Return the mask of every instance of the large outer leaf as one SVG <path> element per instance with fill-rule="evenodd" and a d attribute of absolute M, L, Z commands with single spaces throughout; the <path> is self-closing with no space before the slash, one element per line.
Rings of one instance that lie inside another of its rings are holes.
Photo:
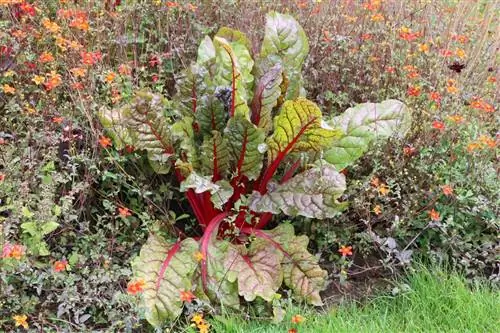
<path fill-rule="evenodd" d="M 410 115 L 404 103 L 396 100 L 387 100 L 381 103 L 368 103 L 360 104 L 347 110 L 341 115 L 332 119 L 329 123 L 334 126 L 343 129 L 345 133 L 340 139 L 335 141 L 325 154 L 325 159 L 336 166 L 340 170 L 351 164 L 359 158 L 368 149 L 371 142 L 376 139 L 389 137 L 396 133 L 402 136 L 409 130 L 411 119 Z"/>
<path fill-rule="evenodd" d="M 153 167 L 158 172 L 167 172 L 170 165 L 171 164 L 167 162 L 173 151 L 170 129 L 171 124 L 168 119 L 164 115 L 165 110 L 169 105 L 167 100 L 160 96 L 147 91 L 139 91 L 132 102 L 119 109 L 120 117 L 124 122 L 124 126 L 127 128 L 131 143 L 140 150 L 146 150 L 150 161 Z"/>
<path fill-rule="evenodd" d="M 215 49 L 215 47 L 210 37 L 206 36 L 205 37 L 200 44 L 198 48 L 197 59 L 197 64 L 206 66 L 215 61 L 216 54 Z"/>
<path fill-rule="evenodd" d="M 304 61 L 309 51 L 309 47 L 307 37 L 303 29 L 291 15 L 269 12 L 266 17 L 265 33 L 260 55 L 264 62 L 270 62 L 273 64 L 280 62 L 283 64 L 284 70 L 289 82 L 288 90 L 286 95 L 286 99 L 294 99 L 300 96 L 304 96 L 303 87 L 303 79 L 301 73 L 301 69 Z"/>
<path fill-rule="evenodd" d="M 182 310 L 182 302 L 180 299 L 180 291 L 185 290 L 191 290 L 192 286 L 191 282 L 193 274 L 197 266 L 197 262 L 194 261 L 193 255 L 198 248 L 198 244 L 195 240 L 188 238 L 179 243 L 174 244 L 168 243 L 159 237 L 152 234 L 146 243 L 142 248 L 139 256 L 133 263 L 133 269 L 137 278 L 142 278 L 145 282 L 143 297 L 142 301 L 146 311 L 146 319 L 154 326 L 159 327 L 167 319 L 173 320 L 181 314 Z"/>
<path fill-rule="evenodd" d="M 230 150 L 230 153 L 235 164 L 236 175 L 244 175 L 251 179 L 255 179 L 258 177 L 262 167 L 263 153 L 259 151 L 259 145 L 264 142 L 264 133 L 262 129 L 258 128 L 245 117 L 238 114 L 229 120 L 225 133 Z"/>
<path fill-rule="evenodd" d="M 237 280 L 239 293 L 247 301 L 253 301 L 258 295 L 267 301 L 271 301 L 282 283 L 283 275 L 280 262 L 284 255 L 274 247 L 268 244 L 260 242 L 253 242 L 248 250 L 243 246 L 234 246 L 229 249 L 228 255 L 225 261 L 225 267 L 229 268 L 228 280 L 232 282 Z"/>
<path fill-rule="evenodd" d="M 246 35 L 242 32 L 228 27 L 221 27 L 218 31 L 216 35 L 218 37 L 225 38 L 228 42 L 233 43 L 238 43 L 243 45 L 246 49 L 251 50 L 251 44 L 249 40 Z"/>
<path fill-rule="evenodd" d="M 257 230 L 256 235 L 259 239 L 254 242 L 266 242 L 283 252 L 282 267 L 284 275 L 284 282 L 293 292 L 296 297 L 304 300 L 311 304 L 318 306 L 323 305 L 319 292 L 325 288 L 326 282 L 327 272 L 320 267 L 318 263 L 318 259 L 307 250 L 308 240 L 307 236 L 295 236 L 293 228 L 290 224 L 282 224 L 275 229 L 268 231 Z"/>
<path fill-rule="evenodd" d="M 183 192 L 187 191 L 189 189 L 194 189 L 195 193 L 202 193 L 208 191 L 211 193 L 211 200 L 213 203 L 215 208 L 221 209 L 223 204 L 225 204 L 233 194 L 233 189 L 229 182 L 225 180 L 221 180 L 216 182 L 212 182 L 211 177 L 201 176 L 194 172 L 191 172 L 187 178 L 182 182 L 181 181 L 180 191 Z"/>
<path fill-rule="evenodd" d="M 216 72 L 214 82 L 215 86 L 229 87 L 232 91 L 232 96 L 231 100 L 235 108 L 234 112 L 247 116 L 249 112 L 248 105 L 252 91 L 253 81 L 253 76 L 251 73 L 254 63 L 247 48 L 243 44 L 237 43 L 230 43 L 222 37 L 215 37 L 214 41 L 216 52 Z"/>
<path fill-rule="evenodd" d="M 326 127 L 322 120 L 322 115 L 320 110 L 315 103 L 303 98 L 300 98 L 294 101 L 285 101 L 280 112 L 274 119 L 274 134 L 267 139 L 269 160 L 274 161 L 280 153 L 285 155 L 292 152 L 311 151 L 319 151 L 330 144 L 335 138 L 340 136 L 340 131 Z"/>
<path fill-rule="evenodd" d="M 254 191 L 250 199 L 249 204 L 250 209 L 257 212 L 268 212 L 277 214 L 281 211 L 286 214 L 292 216 L 298 215 L 321 219 L 333 217 L 337 215 L 342 209 L 344 205 L 336 201 L 346 189 L 345 177 L 336 170 L 334 166 L 323 161 L 312 168 L 305 171 L 295 176 L 283 184 L 278 185 L 263 196 L 258 191 Z"/>
<path fill-rule="evenodd" d="M 226 139 L 222 137 L 221 133 L 217 131 L 212 131 L 212 136 L 205 136 L 203 143 L 201 147 L 201 159 L 202 173 L 206 175 L 215 175 L 220 176 L 224 175 L 228 173 L 229 165 L 229 151 L 228 144 Z"/>
<path fill-rule="evenodd" d="M 283 72 L 281 64 L 279 63 L 270 69 L 267 73 L 262 76 L 257 85 L 253 100 L 251 105 L 252 111 L 252 122 L 262 128 L 263 128 L 267 134 L 272 128 L 272 114 L 273 108 L 275 108 L 282 93 L 281 89 L 281 85 L 283 81 Z"/>

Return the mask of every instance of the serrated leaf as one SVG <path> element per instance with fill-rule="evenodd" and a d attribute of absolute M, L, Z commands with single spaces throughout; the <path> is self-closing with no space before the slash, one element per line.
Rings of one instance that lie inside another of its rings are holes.
<path fill-rule="evenodd" d="M 346 184 L 344 175 L 338 172 L 334 166 L 326 162 L 320 163 L 317 165 L 293 177 L 283 184 L 277 185 L 273 189 L 262 195 L 255 190 L 249 200 L 249 205 L 250 209 L 256 212 L 269 212 L 275 214 L 282 212 L 287 215 L 292 216 L 298 215 L 308 217 L 320 219 L 330 218 L 336 216 L 346 206 L 336 201 L 346 189 Z"/>
<path fill-rule="evenodd" d="M 252 112 L 252 122 L 262 129 L 267 133 L 272 129 L 272 111 L 278 104 L 278 100 L 282 94 L 281 87 L 283 80 L 283 73 L 281 64 L 278 63 L 269 70 L 258 82 L 251 106 Z"/>
<path fill-rule="evenodd" d="M 280 263 L 282 255 L 277 249 L 266 244 L 254 242 L 248 250 L 243 246 L 234 246 L 230 247 L 225 262 L 225 266 L 229 270 L 228 279 L 231 282 L 237 281 L 239 294 L 244 297 L 246 301 L 252 301 L 258 296 L 269 302 L 273 299 L 276 292 L 282 284 L 283 274 Z"/>
<path fill-rule="evenodd" d="M 139 257 L 133 262 L 133 269 L 136 277 L 145 281 L 142 303 L 146 311 L 145 316 L 149 323 L 156 327 L 160 327 L 166 319 L 173 320 L 181 314 L 182 310 L 182 302 L 180 299 L 180 291 L 187 291 L 192 289 L 192 277 L 198 263 L 194 260 L 193 255 L 198 248 L 198 244 L 195 240 L 188 238 L 179 243 L 169 243 L 157 236 L 151 235 L 146 243 L 142 248 Z"/>
<path fill-rule="evenodd" d="M 228 144 L 226 139 L 222 137 L 221 133 L 217 131 L 212 131 L 212 136 L 205 136 L 203 143 L 200 150 L 201 152 L 201 161 L 202 173 L 205 175 L 215 175 L 222 176 L 228 173 L 229 165 L 229 151 Z"/>
<path fill-rule="evenodd" d="M 292 291 L 295 297 L 304 300 L 313 305 L 319 306 L 323 304 L 319 292 L 325 288 L 326 282 L 327 272 L 319 266 L 317 257 L 308 252 L 307 247 L 309 241 L 307 236 L 295 236 L 293 226 L 289 224 L 282 224 L 272 230 L 266 231 L 259 230 L 256 234 L 258 238 L 257 242 L 267 242 L 284 253 L 282 261 L 282 267 L 284 275 L 284 282 Z"/>
<path fill-rule="evenodd" d="M 194 189 L 195 193 L 201 193 L 209 191 L 211 194 L 211 200 L 215 208 L 222 209 L 222 206 L 229 200 L 233 193 L 233 189 L 231 185 L 225 180 L 221 180 L 214 183 L 210 177 L 202 176 L 195 172 L 191 172 L 187 178 L 181 183 L 180 190 L 181 192 L 185 192 L 189 189 Z"/>
<path fill-rule="evenodd" d="M 244 116 L 238 114 L 230 119 L 225 130 L 224 135 L 228 143 L 230 154 L 232 158 L 234 171 L 238 175 L 244 175 L 250 179 L 257 179 L 262 168 L 263 155 L 259 147 L 264 141 L 265 136 L 264 131 L 253 124 Z"/>
<path fill-rule="evenodd" d="M 368 150 L 370 143 L 375 140 L 390 137 L 396 133 L 403 137 L 410 127 L 411 119 L 410 115 L 406 107 L 402 102 L 395 100 L 387 100 L 381 103 L 364 103 L 348 109 L 341 115 L 332 119 L 328 124 L 341 128 L 344 132 L 343 136 L 333 142 L 332 146 L 325 152 L 325 159 L 336 166 L 340 170 L 351 164 L 359 158 Z"/>
<path fill-rule="evenodd" d="M 267 139 L 269 161 L 274 161 L 280 155 L 284 155 L 295 152 L 317 152 L 330 145 L 336 137 L 339 137 L 341 132 L 325 126 L 322 120 L 322 115 L 320 110 L 315 103 L 303 98 L 300 98 L 294 101 L 286 101 L 283 105 L 279 113 L 274 119 L 274 133 Z"/>

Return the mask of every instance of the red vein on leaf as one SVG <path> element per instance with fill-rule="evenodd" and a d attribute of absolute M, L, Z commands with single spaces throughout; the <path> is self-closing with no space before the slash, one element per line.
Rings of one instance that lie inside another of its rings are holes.
<path fill-rule="evenodd" d="M 181 244 L 180 240 L 179 242 L 175 243 L 171 249 L 167 252 L 167 256 L 165 260 L 163 261 L 156 283 L 156 290 L 158 291 L 159 289 L 166 270 L 170 262 L 173 257 L 178 251 L 180 248 Z"/>

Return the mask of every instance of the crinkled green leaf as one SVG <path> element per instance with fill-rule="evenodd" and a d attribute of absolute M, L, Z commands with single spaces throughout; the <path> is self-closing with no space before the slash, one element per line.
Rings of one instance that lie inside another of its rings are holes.
<path fill-rule="evenodd" d="M 192 166 L 193 168 L 197 169 L 199 165 L 199 157 L 197 144 L 195 142 L 193 127 L 193 119 L 186 116 L 179 120 L 171 126 L 171 133 L 172 141 L 176 143 L 177 153 L 186 156 L 187 160 Z"/>
<path fill-rule="evenodd" d="M 155 235 L 151 235 L 148 240 L 141 249 L 140 255 L 133 263 L 133 269 L 136 277 L 145 281 L 142 303 L 146 311 L 145 312 L 146 319 L 155 327 L 160 327 L 167 319 L 172 320 L 179 316 L 182 311 L 182 302 L 180 299 L 180 291 L 187 291 L 192 289 L 192 281 L 193 273 L 198 265 L 193 256 L 198 247 L 198 243 L 194 240 L 190 238 L 185 239 L 179 244 L 170 243 Z"/>
<path fill-rule="evenodd" d="M 169 102 L 160 96 L 147 91 L 138 91 L 131 103 L 127 104 L 116 110 L 116 114 L 106 119 L 113 124 L 103 123 L 104 126 L 108 125 L 107 129 L 111 131 L 113 128 L 126 129 L 128 134 L 123 136 L 120 132 L 114 132 L 119 136 L 129 138 L 129 142 L 139 150 L 146 150 L 148 158 L 154 168 L 158 171 L 167 172 L 170 166 L 169 159 L 173 152 L 173 149 L 170 128 L 171 124 L 168 118 L 164 116 L 164 112 L 169 108 Z M 117 120 L 121 123 L 116 124 Z"/>
<path fill-rule="evenodd" d="M 324 161 L 315 166 L 295 176 L 283 184 L 273 186 L 266 194 L 262 195 L 258 192 L 254 191 L 250 199 L 249 204 L 250 209 L 257 212 L 268 212 L 276 214 L 282 212 L 287 215 L 294 216 L 299 215 L 312 218 L 323 219 L 336 216 L 345 206 L 337 201 L 346 189 L 346 184 L 344 175 L 338 172 L 334 166 Z"/>
<path fill-rule="evenodd" d="M 345 133 L 340 139 L 336 140 L 329 149 L 325 152 L 325 159 L 336 166 L 340 170 L 353 163 L 367 151 L 371 142 L 377 139 L 386 138 L 396 134 L 403 136 L 410 129 L 411 118 L 406 106 L 402 102 L 395 100 L 387 100 L 381 103 L 363 103 L 347 110 L 341 115 L 332 119 L 329 124 L 342 129 Z"/>
<path fill-rule="evenodd" d="M 235 281 L 232 282 L 228 280 L 227 275 L 229 271 L 224 265 L 230 245 L 229 241 L 221 240 L 215 240 L 215 234 L 213 238 L 209 243 L 206 260 L 208 273 L 207 280 L 208 295 L 210 299 L 215 301 L 224 306 L 232 308 L 238 309 L 240 304 L 238 293 L 238 287 Z"/>
<path fill-rule="evenodd" d="M 225 266 L 229 271 L 228 276 L 228 280 L 232 282 L 237 281 L 239 294 L 244 297 L 246 301 L 252 301 L 258 296 L 267 301 L 271 301 L 282 283 L 283 275 L 280 262 L 283 254 L 271 245 L 260 242 L 253 242 L 248 250 L 244 245 L 230 247 L 228 254 L 225 260 Z"/>
<path fill-rule="evenodd" d="M 283 64 L 284 70 L 289 82 L 286 99 L 293 99 L 304 96 L 303 89 L 303 79 L 301 73 L 302 66 L 309 51 L 308 39 L 303 29 L 297 21 L 291 16 L 287 14 L 282 14 L 274 12 L 269 12 L 266 17 L 265 33 L 260 55 L 262 59 L 266 59 L 273 64 L 280 62 Z"/>
<path fill-rule="evenodd" d="M 293 226 L 289 224 L 280 224 L 277 228 L 267 231 L 261 231 L 273 241 L 274 245 L 279 247 L 283 252 L 282 267 L 284 275 L 284 282 L 292 291 L 295 297 L 304 300 L 313 305 L 319 306 L 323 304 L 319 292 L 325 289 L 326 284 L 327 272 L 319 266 L 317 257 L 308 252 L 307 248 L 309 240 L 306 236 L 295 236 Z M 265 242 L 265 239 L 259 238 L 259 242 Z"/>
<path fill-rule="evenodd" d="M 222 208 L 223 204 L 225 204 L 233 194 L 233 189 L 229 182 L 225 180 L 221 180 L 216 182 L 212 182 L 211 177 L 207 177 L 199 175 L 195 172 L 191 172 L 187 178 L 182 182 L 181 181 L 180 191 L 183 192 L 187 191 L 189 189 L 194 189 L 195 193 L 202 193 L 208 191 L 211 193 L 211 200 L 213 203 L 215 208 L 220 209 Z"/>
<path fill-rule="evenodd" d="M 238 114 L 229 120 L 224 135 L 227 140 L 231 157 L 233 164 L 233 168 L 236 174 L 247 176 L 250 179 L 254 179 L 258 178 L 262 167 L 263 153 L 259 150 L 259 146 L 264 142 L 264 131 L 253 124 L 244 116 Z"/>
<path fill-rule="evenodd" d="M 281 64 L 279 63 L 274 66 L 265 74 L 261 77 L 257 85 L 253 100 L 251 105 L 252 111 L 252 122 L 262 128 L 267 134 L 272 128 L 272 111 L 278 104 L 278 100 L 282 94 L 281 87 L 283 80 L 283 72 Z"/>
<path fill-rule="evenodd" d="M 107 130 L 107 134 L 112 138 L 115 148 L 120 150 L 124 148 L 127 144 L 132 146 L 132 139 L 129 134 L 126 124 L 126 120 L 124 119 L 122 114 L 119 109 L 111 109 L 106 107 L 102 107 L 98 114 L 99 119 L 104 128 Z"/>
<path fill-rule="evenodd" d="M 195 116 L 196 120 L 200 127 L 202 135 L 210 135 L 214 130 L 217 131 L 222 132 L 225 127 L 227 120 L 229 116 L 228 112 L 224 108 L 223 103 L 214 96 L 215 92 L 211 91 L 204 95 L 198 100 L 199 106 L 198 110 Z"/>
<path fill-rule="evenodd" d="M 251 73 L 254 63 L 247 48 L 243 45 L 238 43 L 230 43 L 222 37 L 215 37 L 214 41 L 216 52 L 216 73 L 214 79 L 214 85 L 221 87 L 225 87 L 234 92 L 234 97 L 235 113 L 239 113 L 248 117 L 249 109 L 247 104 L 251 97 L 254 77 Z M 235 88 L 233 91 L 233 83 Z"/>
<path fill-rule="evenodd" d="M 242 32 L 228 27 L 221 27 L 218 31 L 216 35 L 218 37 L 225 38 L 228 42 L 233 43 L 238 43 L 243 45 L 247 50 L 251 50 L 251 44 L 249 40 L 246 35 Z"/>
<path fill-rule="evenodd" d="M 316 104 L 304 98 L 300 98 L 294 101 L 286 101 L 283 105 L 279 113 L 274 119 L 274 133 L 267 139 L 268 148 L 268 156 L 270 161 L 274 161 L 280 154 L 286 154 L 294 152 L 305 152 L 320 151 L 331 144 L 335 138 L 339 137 L 341 132 L 333 129 L 325 124 L 322 120 L 322 115 L 320 110 Z"/>
<path fill-rule="evenodd" d="M 205 175 L 214 175 L 216 174 L 220 176 L 224 175 L 228 173 L 229 165 L 229 158 L 230 160 L 229 150 L 226 138 L 223 138 L 220 132 L 216 131 L 212 131 L 212 136 L 205 136 L 203 143 L 201 147 L 201 161 L 202 173 Z"/>
<path fill-rule="evenodd" d="M 176 103 L 177 109 L 182 116 L 194 116 L 193 114 L 199 111 L 200 105 L 198 100 L 205 94 L 207 89 L 204 80 L 208 74 L 206 69 L 196 63 L 192 63 L 189 67 L 184 70 L 180 76 L 176 78 L 176 87 L 177 93 L 174 99 Z"/>

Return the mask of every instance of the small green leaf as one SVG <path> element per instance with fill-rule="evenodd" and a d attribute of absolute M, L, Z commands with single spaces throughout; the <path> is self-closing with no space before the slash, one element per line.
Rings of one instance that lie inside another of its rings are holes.
<path fill-rule="evenodd" d="M 25 206 L 24 206 L 21 211 L 23 217 L 30 219 L 34 217 L 34 214 Z"/>
<path fill-rule="evenodd" d="M 50 222 L 46 222 L 41 225 L 41 233 L 42 235 L 46 235 L 52 232 L 58 228 L 60 224 L 54 221 L 48 221 Z"/>

